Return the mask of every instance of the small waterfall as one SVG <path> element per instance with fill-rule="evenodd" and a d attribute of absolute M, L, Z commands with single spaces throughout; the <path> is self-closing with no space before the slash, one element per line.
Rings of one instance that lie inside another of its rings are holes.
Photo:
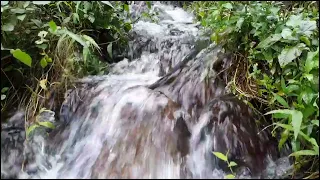
<path fill-rule="evenodd" d="M 32 132 L 28 141 L 23 144 L 25 138 L 24 123 L 24 113 L 18 112 L 1 128 L 1 178 L 146 178 L 223 178 L 228 173 L 228 167 L 213 155 L 212 151 L 229 152 L 229 159 L 238 163 L 236 168 L 237 178 L 281 178 L 291 167 L 289 159 L 280 157 L 276 144 L 267 131 L 260 131 L 255 122 L 256 117 L 250 108 L 227 93 L 225 88 L 227 84 L 223 70 L 230 65 L 230 57 L 218 45 L 210 44 L 208 39 L 193 22 L 193 16 L 180 8 L 158 3 L 153 4 L 153 10 L 159 13 L 156 23 L 142 18 L 134 24 L 131 34 L 133 39 L 129 44 L 129 58 L 112 65 L 109 75 L 86 77 L 77 81 L 77 88 L 69 90 L 62 105 L 59 117 L 51 113 L 40 114 L 55 124 L 56 128 L 48 134 L 46 127 L 39 127 Z M 130 5 L 134 16 L 147 8 L 142 4 L 135 2 Z"/>

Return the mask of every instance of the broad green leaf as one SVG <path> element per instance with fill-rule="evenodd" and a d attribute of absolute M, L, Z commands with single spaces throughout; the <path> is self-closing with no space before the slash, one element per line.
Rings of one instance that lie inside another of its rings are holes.
<path fill-rule="evenodd" d="M 318 47 L 317 51 L 313 52 L 308 52 L 307 57 L 304 68 L 307 74 L 308 73 L 313 69 L 313 68 L 318 67 L 319 59 L 320 58 L 315 58 L 319 53 L 319 49 Z"/>
<path fill-rule="evenodd" d="M 287 140 L 289 136 L 289 130 L 287 129 L 285 129 L 281 135 L 281 138 L 278 145 L 278 148 L 280 151 L 283 145 Z"/>
<path fill-rule="evenodd" d="M 47 62 L 45 58 L 43 58 L 40 60 L 40 64 L 42 68 L 45 68 L 47 66 Z"/>
<path fill-rule="evenodd" d="M 108 1 L 100 1 L 100 2 L 109 6 L 113 8 L 114 8 L 110 2 Z"/>
<path fill-rule="evenodd" d="M 52 129 L 56 128 L 55 127 L 51 122 L 46 121 L 44 122 L 38 122 L 39 125 Z"/>
<path fill-rule="evenodd" d="M 229 174 L 225 176 L 225 179 L 234 179 L 236 177 L 232 174 Z"/>
<path fill-rule="evenodd" d="M 107 51 L 110 57 L 113 58 L 112 53 L 112 43 L 109 43 L 107 47 Z"/>
<path fill-rule="evenodd" d="M 305 89 L 307 90 L 302 91 L 301 94 L 302 100 L 307 104 L 311 103 L 312 100 L 315 95 L 312 90 L 313 89 L 307 88 Z"/>
<path fill-rule="evenodd" d="M 282 105 L 287 108 L 289 108 L 289 106 L 285 99 L 284 99 L 280 96 L 275 93 L 273 93 L 274 96 L 277 101 Z"/>
<path fill-rule="evenodd" d="M 310 37 L 313 32 L 313 31 L 317 29 L 316 21 L 312 21 L 304 20 L 305 21 L 301 21 L 301 23 L 299 25 L 300 30 L 299 33 L 307 36 Z"/>
<path fill-rule="evenodd" d="M 36 124 L 34 124 L 32 125 L 27 128 L 26 134 L 27 138 L 31 132 L 38 127 L 40 126 Z"/>
<path fill-rule="evenodd" d="M 25 9 L 17 8 L 13 8 L 15 9 L 10 9 L 10 10 L 12 13 L 21 14 L 25 13 Z"/>
<path fill-rule="evenodd" d="M 25 19 L 26 15 L 27 14 L 21 14 L 23 15 L 18 15 L 17 18 L 18 19 L 21 21 L 23 21 Z"/>
<path fill-rule="evenodd" d="M 49 22 L 49 26 L 53 33 L 54 32 L 57 30 L 57 26 L 55 22 L 52 20 Z"/>
<path fill-rule="evenodd" d="M 290 156 L 307 156 L 305 155 L 311 156 L 318 155 L 318 153 L 312 150 L 302 150 L 295 152 L 289 155 Z"/>
<path fill-rule="evenodd" d="M 221 6 L 224 7 L 228 9 L 232 9 L 233 7 L 231 3 L 226 3 Z"/>
<path fill-rule="evenodd" d="M 214 155 L 220 159 L 224 161 L 227 161 L 227 156 L 226 156 L 223 154 L 219 152 L 213 152 Z"/>
<path fill-rule="evenodd" d="M 281 34 L 274 34 L 265 39 L 261 42 L 258 44 L 256 48 L 265 48 L 269 47 L 281 39 L 282 35 L 281 37 Z"/>
<path fill-rule="evenodd" d="M 300 43 L 299 44 L 295 46 L 290 48 L 286 48 L 282 50 L 281 54 L 278 56 L 278 60 L 281 67 L 283 67 L 288 64 L 301 55 L 302 51 L 306 44 Z"/>
<path fill-rule="evenodd" d="M 31 57 L 26 53 L 22 51 L 19 49 L 14 49 L 16 50 L 11 50 L 10 53 L 17 59 L 28 66 L 31 67 L 32 61 Z"/>
<path fill-rule="evenodd" d="M 237 164 L 233 161 L 231 161 L 228 166 L 229 167 L 237 166 Z"/>
<path fill-rule="evenodd" d="M 293 85 L 286 86 L 288 87 L 286 88 L 288 91 L 288 93 L 298 90 L 300 88 L 299 85 L 297 85 L 293 84 Z"/>
<path fill-rule="evenodd" d="M 319 127 L 319 120 L 312 120 L 311 123 Z"/>
<path fill-rule="evenodd" d="M 46 83 L 47 85 L 47 79 L 42 79 L 44 80 L 40 80 L 39 83 L 40 87 L 45 90 L 47 90 Z"/>
<path fill-rule="evenodd" d="M 1 28 L 3 31 L 13 31 L 14 29 L 14 25 L 10 23 L 9 23 L 2 25 Z"/>
<path fill-rule="evenodd" d="M 302 14 L 298 14 L 300 15 L 292 15 L 290 16 L 288 21 L 286 23 L 287 26 L 296 27 L 300 25 L 302 20 Z"/>
<path fill-rule="evenodd" d="M 45 5 L 50 3 L 52 1 L 32 1 L 33 4 L 40 5 Z"/>
<path fill-rule="evenodd" d="M 3 93 L 7 92 L 9 88 L 7 87 L 5 87 L 1 89 L 1 93 Z"/>
<path fill-rule="evenodd" d="M 239 18 L 236 24 L 236 26 L 235 30 L 238 31 L 240 30 L 242 25 L 244 21 L 244 18 L 242 17 L 240 18 Z"/>
<path fill-rule="evenodd" d="M 292 36 L 292 30 L 288 28 L 284 28 L 281 33 L 282 38 L 288 40 L 298 40 L 298 38 Z"/>

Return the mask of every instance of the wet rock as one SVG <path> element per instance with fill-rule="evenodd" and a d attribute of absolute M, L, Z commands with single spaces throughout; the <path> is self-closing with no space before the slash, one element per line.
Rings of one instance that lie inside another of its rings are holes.
<path fill-rule="evenodd" d="M 14 116 L 9 119 L 7 123 L 2 124 L 1 133 L 1 179 L 4 178 L 16 178 L 22 167 L 23 160 L 24 140 L 25 142 L 24 113 L 22 112 L 17 112 Z"/>
<path fill-rule="evenodd" d="M 266 132 L 260 132 L 255 122 L 254 115 L 250 109 L 242 102 L 231 96 L 223 96 L 214 99 L 205 107 L 200 116 L 198 124 L 195 125 L 192 131 L 191 145 L 192 153 L 196 154 L 199 149 L 203 149 L 205 152 L 203 155 L 206 163 L 210 169 L 210 164 L 212 169 L 217 166 L 228 172 L 228 169 L 226 163 L 219 160 L 211 153 L 214 151 L 226 154 L 229 150 L 228 157 L 230 161 L 235 161 L 240 166 L 248 167 L 253 175 L 259 173 L 265 168 L 267 155 L 271 155 L 276 156 L 276 143 L 269 139 Z"/>

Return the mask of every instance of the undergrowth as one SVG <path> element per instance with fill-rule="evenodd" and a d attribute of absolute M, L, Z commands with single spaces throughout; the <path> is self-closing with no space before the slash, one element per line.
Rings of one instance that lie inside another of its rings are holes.
<path fill-rule="evenodd" d="M 319 30 L 319 14 L 317 2 L 286 2 L 286 6 L 282 2 L 262 1 L 238 1 L 228 2 L 224 1 L 212 2 L 195 2 L 186 8 L 194 13 L 204 28 L 212 31 L 211 40 L 216 43 L 223 45 L 224 49 L 233 53 L 233 65 L 228 69 L 229 90 L 253 108 L 264 114 L 273 128 L 272 132 L 273 136 L 279 137 L 279 150 L 287 143 L 292 149 L 291 156 L 295 158 L 293 178 L 297 172 L 303 172 L 305 178 L 317 178 L 319 174 L 319 119 Z"/>
<path fill-rule="evenodd" d="M 60 104 L 63 99 L 64 92 L 69 88 L 73 86 L 73 80 L 87 75 L 108 74 L 108 64 L 114 62 L 115 55 L 120 54 L 126 46 L 128 41 L 127 34 L 131 27 L 131 19 L 129 18 L 129 6 L 125 2 L 93 1 L 91 2 L 85 1 L 3 1 L 1 3 L 1 117 L 3 121 L 6 114 L 15 108 L 25 107 L 27 116 L 30 121 L 39 113 L 42 108 L 54 110 L 58 110 Z"/>

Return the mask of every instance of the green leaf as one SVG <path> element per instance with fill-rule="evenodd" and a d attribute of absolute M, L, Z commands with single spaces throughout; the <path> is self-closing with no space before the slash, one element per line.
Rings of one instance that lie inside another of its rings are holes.
<path fill-rule="evenodd" d="M 303 117 L 303 115 L 300 111 L 294 110 L 284 109 L 280 109 L 282 110 L 274 110 L 267 113 L 266 112 L 266 116 L 268 114 L 278 113 L 289 114 L 291 115 L 291 120 L 292 118 L 291 123 L 293 128 L 294 134 L 295 139 L 297 139 L 298 134 L 299 134 L 302 121 Z"/>
<path fill-rule="evenodd" d="M 25 13 L 25 9 L 17 8 L 13 8 L 15 9 L 10 9 L 11 12 L 17 14 L 21 14 Z"/>
<path fill-rule="evenodd" d="M 226 179 L 234 179 L 236 177 L 232 174 L 229 174 L 224 177 Z"/>
<path fill-rule="evenodd" d="M 302 121 L 303 115 L 300 111 L 292 110 L 292 125 L 294 129 L 294 136 L 296 140 L 298 135 L 299 134 Z"/>
<path fill-rule="evenodd" d="M 110 2 L 108 1 L 100 1 L 100 2 L 109 6 L 113 8 L 114 10 L 114 8 Z"/>
<path fill-rule="evenodd" d="M 86 47 L 84 48 L 83 49 L 83 57 L 85 64 L 87 59 L 87 58 L 89 54 L 89 49 L 90 48 Z"/>
<path fill-rule="evenodd" d="M 318 67 L 319 62 L 319 58 L 315 58 L 319 53 L 319 49 L 318 47 L 317 51 L 313 52 L 308 52 L 307 57 L 304 68 L 307 74 L 308 73 L 313 69 L 313 68 Z"/>
<path fill-rule="evenodd" d="M 3 93 L 7 92 L 9 88 L 7 87 L 5 87 L 1 89 L 1 93 Z"/>
<path fill-rule="evenodd" d="M 301 21 L 299 25 L 299 31 L 300 29 L 299 33 L 307 36 L 310 37 L 313 32 L 313 31 L 317 29 L 316 21 Z"/>
<path fill-rule="evenodd" d="M 1 100 L 5 100 L 6 99 L 6 95 L 5 94 L 1 94 Z"/>
<path fill-rule="evenodd" d="M 223 154 L 219 152 L 213 152 L 214 155 L 220 159 L 226 162 L 227 160 L 227 156 L 226 156 Z"/>
<path fill-rule="evenodd" d="M 55 22 L 52 20 L 49 22 L 49 26 L 53 33 L 54 32 L 57 30 L 57 26 Z"/>
<path fill-rule="evenodd" d="M 236 24 L 236 26 L 235 30 L 238 31 L 240 30 L 242 25 L 244 21 L 244 18 L 242 17 L 240 18 L 239 18 Z"/>
<path fill-rule="evenodd" d="M 40 64 L 42 68 L 45 68 L 47 66 L 47 62 L 45 58 L 43 58 L 40 60 Z"/>
<path fill-rule="evenodd" d="M 289 108 L 289 106 L 285 99 L 284 99 L 280 96 L 275 93 L 273 93 L 274 96 L 277 101 L 282 105 L 287 108 Z"/>
<path fill-rule="evenodd" d="M 301 94 L 302 100 L 307 104 L 311 103 L 312 100 L 315 94 L 313 92 L 311 88 L 306 88 L 306 90 L 302 91 Z"/>
<path fill-rule="evenodd" d="M 287 140 L 289 136 L 289 130 L 287 129 L 285 129 L 281 135 L 281 138 L 278 145 L 278 148 L 280 151 L 283 145 Z"/>
<path fill-rule="evenodd" d="M 26 14 L 21 14 L 23 15 L 18 15 L 17 18 L 18 19 L 21 21 L 23 21 L 26 16 Z"/>
<path fill-rule="evenodd" d="M 233 7 L 231 3 L 226 3 L 221 6 L 224 7 L 228 9 L 232 9 Z"/>
<path fill-rule="evenodd" d="M 312 120 L 311 123 L 319 127 L 319 120 Z"/>
<path fill-rule="evenodd" d="M 145 1 L 147 5 L 148 9 L 151 9 L 151 5 L 150 1 Z"/>
<path fill-rule="evenodd" d="M 99 45 L 96 43 L 94 39 L 89 36 L 85 35 L 82 35 L 82 37 L 86 40 L 90 42 L 90 44 L 92 44 L 95 48 L 100 49 Z"/>
<path fill-rule="evenodd" d="M 292 15 L 290 16 L 288 21 L 286 23 L 287 26 L 296 27 L 300 25 L 302 20 L 302 14 L 298 14 L 300 15 Z"/>
<path fill-rule="evenodd" d="M 8 4 L 10 2 L 8 1 L 1 1 L 1 5 L 4 6 Z"/>
<path fill-rule="evenodd" d="M 301 36 L 303 37 L 300 37 L 300 40 L 304 42 L 307 46 L 310 46 L 311 44 L 310 40 L 305 36 Z"/>
<path fill-rule="evenodd" d="M 237 164 L 233 161 L 231 161 L 228 166 L 229 167 L 237 166 Z"/>
<path fill-rule="evenodd" d="M 2 25 L 1 28 L 3 31 L 13 31 L 14 29 L 14 25 L 10 23 L 9 23 Z"/>
<path fill-rule="evenodd" d="M 37 47 L 44 50 L 49 46 L 47 44 L 40 44 L 36 45 Z"/>
<path fill-rule="evenodd" d="M 89 14 L 88 19 L 91 23 L 94 23 L 95 19 L 95 17 L 90 15 Z"/>
<path fill-rule="evenodd" d="M 298 40 L 298 38 L 292 36 L 292 30 L 288 28 L 284 28 L 281 33 L 282 38 L 288 40 Z"/>
<path fill-rule="evenodd" d="M 28 66 L 31 67 L 32 61 L 31 57 L 26 53 L 22 51 L 19 49 L 14 49 L 16 50 L 11 50 L 10 53 L 17 59 Z"/>
<path fill-rule="evenodd" d="M 45 5 L 50 3 L 52 1 L 32 1 L 33 4 L 40 5 Z"/>
<path fill-rule="evenodd" d="M 27 128 L 26 134 L 27 138 L 31 132 L 38 127 L 40 126 L 36 124 L 34 124 L 32 125 Z"/>
<path fill-rule="evenodd" d="M 287 88 L 286 88 L 288 91 L 288 93 L 298 90 L 299 90 L 300 86 L 299 88 L 299 85 L 293 85 L 295 84 L 287 86 Z"/>
<path fill-rule="evenodd" d="M 85 41 L 81 38 L 82 37 L 78 35 L 71 32 L 67 30 L 65 30 L 65 33 L 73 39 L 77 41 L 79 43 L 85 48 L 85 47 L 89 47 L 88 46 Z"/>
<path fill-rule="evenodd" d="M 312 150 L 302 150 L 295 152 L 289 155 L 290 156 L 307 156 L 305 155 L 311 156 L 318 155 L 318 153 Z"/>
<path fill-rule="evenodd" d="M 47 122 L 38 122 L 39 125 L 52 129 L 56 128 L 55 127 L 51 122 L 45 121 Z"/>
<path fill-rule="evenodd" d="M 129 12 L 129 6 L 126 4 L 124 4 L 123 7 L 126 12 Z"/>
<path fill-rule="evenodd" d="M 274 34 L 265 39 L 261 42 L 258 44 L 256 48 L 265 48 L 269 47 L 281 39 L 282 35 L 281 37 L 281 34 Z"/>
<path fill-rule="evenodd" d="M 279 63 L 282 68 L 286 65 L 288 64 L 301 55 L 302 51 L 306 44 L 300 43 L 299 44 L 295 46 L 290 48 L 286 48 L 282 50 L 282 51 L 278 57 L 278 59 Z"/>
<path fill-rule="evenodd" d="M 110 57 L 113 58 L 112 53 L 112 43 L 109 43 L 107 47 L 107 51 Z"/>

